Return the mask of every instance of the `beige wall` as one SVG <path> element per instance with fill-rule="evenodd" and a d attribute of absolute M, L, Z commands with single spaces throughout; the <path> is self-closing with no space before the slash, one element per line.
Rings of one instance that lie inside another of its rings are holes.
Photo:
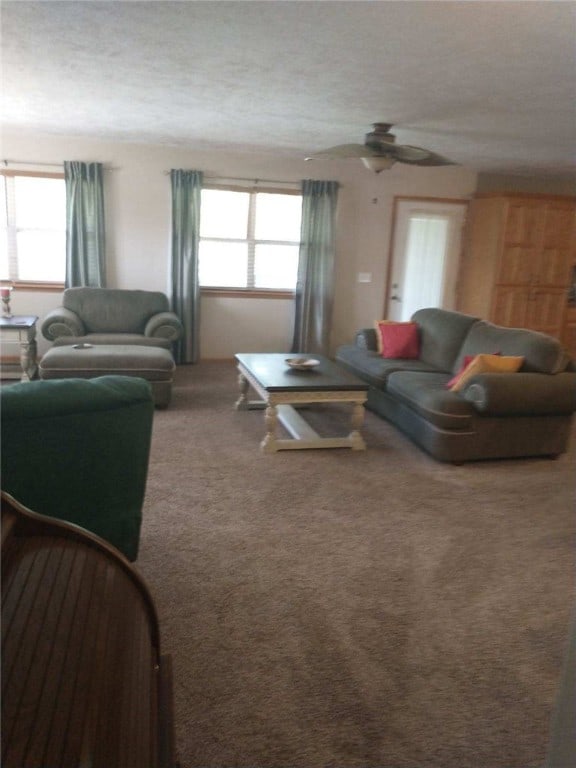
<path fill-rule="evenodd" d="M 476 188 L 476 172 L 461 167 L 421 168 L 397 164 L 390 170 L 377 175 L 371 174 L 357 161 L 326 162 L 320 161 L 307 163 L 299 159 L 257 154 L 234 154 L 197 152 L 183 147 L 94 142 L 80 138 L 5 134 L 2 140 L 2 159 L 32 163 L 61 163 L 65 160 L 99 161 L 111 168 L 106 174 L 108 283 L 109 287 L 149 289 L 167 291 L 168 281 L 170 226 L 170 186 L 167 172 L 172 168 L 199 169 L 209 177 L 267 179 L 296 182 L 304 178 L 334 179 L 340 181 L 336 274 L 336 297 L 333 322 L 332 348 L 351 339 L 357 328 L 371 323 L 383 313 L 392 206 L 394 195 L 470 198 Z M 267 299 L 231 299 L 204 297 L 202 301 L 201 355 L 206 358 L 231 358 L 236 351 L 289 351 L 292 335 L 293 311 L 292 302 Z M 15 291 L 12 311 L 42 316 L 59 303 L 60 294 Z M 371 274 L 372 282 L 358 283 L 358 272 Z M 40 340 L 40 351 L 47 349 L 47 342 Z"/>

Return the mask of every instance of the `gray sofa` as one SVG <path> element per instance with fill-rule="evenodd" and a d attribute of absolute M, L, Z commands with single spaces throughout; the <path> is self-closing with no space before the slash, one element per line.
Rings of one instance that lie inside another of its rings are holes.
<path fill-rule="evenodd" d="M 98 288 L 69 288 L 64 291 L 62 306 L 50 311 L 42 321 L 41 330 L 44 337 L 58 345 L 84 343 L 108 345 L 112 344 L 158 346 L 171 351 L 173 343 L 181 337 L 183 330 L 180 319 L 169 308 L 168 298 L 162 292 Z"/>
<path fill-rule="evenodd" d="M 440 461 L 459 463 L 483 459 L 531 456 L 556 456 L 566 451 L 576 404 L 576 367 L 556 339 L 535 331 L 500 327 L 462 313 L 430 308 L 417 311 L 411 319 L 419 326 L 420 350 L 419 359 L 385 359 L 378 353 L 376 331 L 372 327 L 358 331 L 354 343 L 337 348 L 336 361 L 369 384 L 367 407 L 393 423 L 423 449 Z M 451 391 L 446 384 L 461 368 L 465 357 L 482 354 L 525 357 L 520 370 L 515 373 L 484 373 L 474 376 L 460 392 Z"/>

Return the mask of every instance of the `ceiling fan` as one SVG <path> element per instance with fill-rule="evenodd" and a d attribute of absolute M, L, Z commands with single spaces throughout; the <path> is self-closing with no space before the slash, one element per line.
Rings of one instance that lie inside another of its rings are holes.
<path fill-rule="evenodd" d="M 379 123 L 373 123 L 373 131 L 366 134 L 364 144 L 348 144 L 338 145 L 316 153 L 305 159 L 331 159 L 360 158 L 367 168 L 377 173 L 390 168 L 395 162 L 423 166 L 433 166 L 454 165 L 456 164 L 442 156 L 424 148 L 407 145 L 400 145 L 395 143 L 396 137 L 390 131 L 394 124 Z"/>

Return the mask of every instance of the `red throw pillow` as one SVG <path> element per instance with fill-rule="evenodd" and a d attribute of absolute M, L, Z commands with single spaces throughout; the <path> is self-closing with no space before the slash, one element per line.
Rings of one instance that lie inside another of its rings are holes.
<path fill-rule="evenodd" d="M 472 355 L 466 355 L 463 361 L 459 370 L 453 377 L 445 386 L 450 389 L 457 381 L 474 359 L 476 357 Z"/>
<path fill-rule="evenodd" d="M 420 351 L 420 343 L 417 323 L 407 322 L 386 322 L 378 324 L 377 329 L 380 337 L 382 357 L 394 359 L 418 359 Z"/>

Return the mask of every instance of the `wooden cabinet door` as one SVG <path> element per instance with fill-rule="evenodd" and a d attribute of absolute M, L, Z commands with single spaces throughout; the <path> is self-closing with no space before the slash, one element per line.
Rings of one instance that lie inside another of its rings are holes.
<path fill-rule="evenodd" d="M 549 289 L 535 288 L 530 291 L 527 310 L 527 327 L 559 338 L 562 334 L 565 315 L 567 294 L 565 288 Z"/>
<path fill-rule="evenodd" d="M 499 286 L 495 288 L 490 319 L 494 324 L 509 327 L 527 327 L 528 317 L 528 307 L 530 295 L 530 287 Z"/>
<path fill-rule="evenodd" d="M 562 336 L 562 341 L 567 350 L 572 357 L 572 358 L 576 359 L 576 307 L 569 307 L 566 313 L 565 320 Z"/>
<path fill-rule="evenodd" d="M 569 284 L 572 264 L 576 221 L 576 213 L 574 205 L 560 202 L 547 204 L 544 219 L 541 245 L 535 282 L 540 285 L 552 286 L 565 288 Z"/>
<path fill-rule="evenodd" d="M 550 289 L 527 287 L 500 286 L 495 289 L 491 315 L 491 322 L 507 327 L 521 327 L 539 331 L 557 337 L 561 335 L 564 321 L 566 300 L 566 293 L 564 289 Z"/>
<path fill-rule="evenodd" d="M 500 284 L 517 285 L 528 285 L 532 283 L 539 264 L 539 258 L 544 220 L 544 211 L 541 203 L 534 201 L 514 200 L 509 203 L 502 241 L 499 275 L 496 282 Z"/>

